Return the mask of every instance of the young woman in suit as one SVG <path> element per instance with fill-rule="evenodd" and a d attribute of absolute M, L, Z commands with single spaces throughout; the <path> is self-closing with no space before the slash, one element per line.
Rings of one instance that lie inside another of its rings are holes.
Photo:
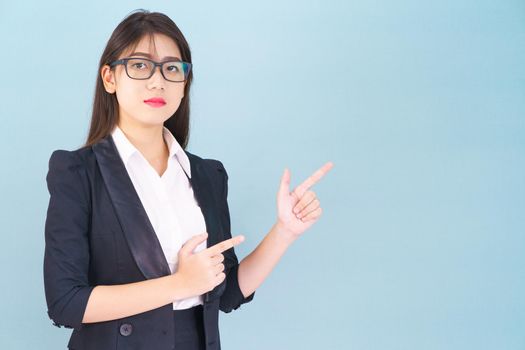
<path fill-rule="evenodd" d="M 173 349 L 177 350 L 220 349 L 218 311 L 229 312 L 252 300 L 255 291 L 269 274 L 290 245 L 321 216 L 321 209 L 315 193 L 308 189 L 331 169 L 333 163 L 326 164 L 290 193 L 290 173 L 285 169 L 277 196 L 278 218 L 258 247 L 239 263 L 233 248 L 243 240 L 243 236 L 231 237 L 229 211 L 227 201 L 227 173 L 220 161 L 201 158 L 185 150 L 188 141 L 189 121 L 189 93 L 192 80 L 191 53 L 185 38 L 173 21 L 165 15 L 141 10 L 126 17 L 113 32 L 100 59 L 90 130 L 86 145 L 75 151 L 55 150 L 51 156 L 46 179 L 50 196 L 45 227 L 44 281 L 48 313 L 55 325 L 74 328 L 68 346 L 72 349 Z"/>

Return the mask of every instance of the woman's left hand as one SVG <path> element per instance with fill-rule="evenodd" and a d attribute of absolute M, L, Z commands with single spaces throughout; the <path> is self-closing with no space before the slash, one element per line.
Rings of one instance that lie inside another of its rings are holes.
<path fill-rule="evenodd" d="M 328 162 L 292 191 L 289 190 L 290 178 L 290 172 L 286 168 L 281 179 L 280 187 L 277 196 L 278 220 L 276 224 L 294 239 L 298 237 L 318 220 L 322 212 L 319 201 L 316 197 L 315 193 L 309 189 L 323 177 L 333 166 L 333 162 Z"/>

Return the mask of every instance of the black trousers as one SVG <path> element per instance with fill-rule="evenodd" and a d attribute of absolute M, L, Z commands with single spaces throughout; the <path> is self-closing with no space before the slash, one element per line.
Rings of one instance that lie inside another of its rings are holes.
<path fill-rule="evenodd" d="M 205 350 L 205 341 L 203 317 L 203 305 L 198 305 L 191 308 L 182 310 L 173 310 L 175 338 L 174 340 L 175 350 Z"/>

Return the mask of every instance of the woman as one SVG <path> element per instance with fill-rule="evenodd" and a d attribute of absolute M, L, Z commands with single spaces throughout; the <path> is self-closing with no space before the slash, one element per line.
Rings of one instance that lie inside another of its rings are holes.
<path fill-rule="evenodd" d="M 293 191 L 289 191 L 290 173 L 285 169 L 277 197 L 278 220 L 255 250 L 239 263 L 233 247 L 242 242 L 243 236 L 231 237 L 227 197 L 227 173 L 220 161 L 201 158 L 185 150 L 188 141 L 189 119 L 189 94 L 192 78 L 191 54 L 186 40 L 173 21 L 163 14 L 138 11 L 125 18 L 113 32 L 101 57 L 88 139 L 84 147 L 74 151 L 57 150 L 51 155 L 47 180 L 50 197 L 45 229 L 44 279 L 48 313 L 55 325 L 74 328 L 68 345 L 69 349 L 220 349 L 218 310 L 229 312 L 252 300 L 255 290 L 266 278 L 289 246 L 321 216 L 321 209 L 314 193 L 308 189 L 333 166 L 329 162 Z"/>

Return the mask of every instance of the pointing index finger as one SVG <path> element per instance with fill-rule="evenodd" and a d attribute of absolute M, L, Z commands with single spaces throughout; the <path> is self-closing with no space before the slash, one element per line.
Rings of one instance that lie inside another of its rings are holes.
<path fill-rule="evenodd" d="M 244 237 L 243 235 L 239 235 L 218 243 L 207 249 L 211 256 L 217 255 L 239 244 L 244 241 Z"/>
<path fill-rule="evenodd" d="M 293 191 L 298 198 L 302 198 L 302 197 L 306 191 L 316 183 L 333 167 L 333 163 L 331 162 L 327 162 L 320 168 L 316 171 L 302 183 Z"/>

